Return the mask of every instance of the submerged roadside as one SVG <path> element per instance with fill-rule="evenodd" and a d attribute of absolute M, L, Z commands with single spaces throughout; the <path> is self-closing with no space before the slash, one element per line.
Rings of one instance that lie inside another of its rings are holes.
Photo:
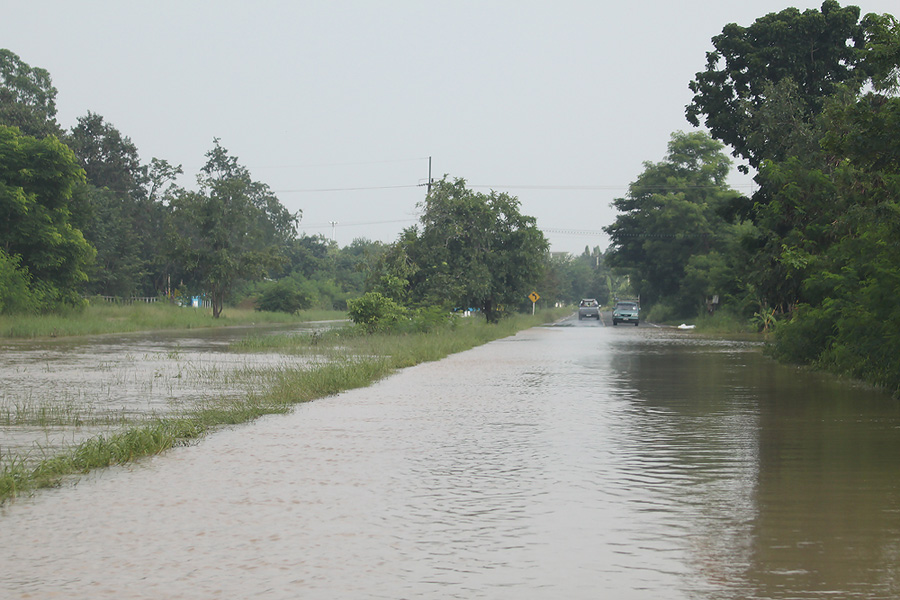
<path fill-rule="evenodd" d="M 266 351 L 305 356 L 305 360 L 296 365 L 247 369 L 242 373 L 248 392 L 235 397 L 208 397 L 179 414 L 126 424 L 115 432 L 96 436 L 34 464 L 17 455 L 0 457 L 0 503 L 25 493 L 59 484 L 68 477 L 108 466 L 127 463 L 181 445 L 187 445 L 219 427 L 246 422 L 267 414 L 287 413 L 296 404 L 371 384 L 402 368 L 444 357 L 562 317 L 565 310 L 546 310 L 533 316 L 517 315 L 491 326 L 480 319 L 457 319 L 452 324 L 426 332 L 395 334 L 390 333 L 362 334 L 355 327 L 297 335 L 251 337 L 235 345 L 237 350 L 252 352 Z"/>
<path fill-rule="evenodd" d="M 346 319 L 346 313 L 338 311 L 302 311 L 296 314 L 258 311 L 247 309 L 227 309 L 221 318 L 213 318 L 211 309 L 182 307 L 166 303 L 134 304 L 126 305 L 101 302 L 89 304 L 82 309 L 37 315 L 0 315 L 0 339 L 31 339 L 175 329 L 189 329 L 266 324 L 295 323 L 322 320 Z"/>

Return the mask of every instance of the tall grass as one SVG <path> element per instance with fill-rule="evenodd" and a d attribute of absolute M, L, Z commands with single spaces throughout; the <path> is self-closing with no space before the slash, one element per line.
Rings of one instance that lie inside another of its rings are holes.
<path fill-rule="evenodd" d="M 340 319 L 345 319 L 347 314 L 336 311 L 306 311 L 295 315 L 235 308 L 227 308 L 219 319 L 212 318 L 211 309 L 183 307 L 162 303 L 121 305 L 103 302 L 91 303 L 82 310 L 63 311 L 44 315 L 0 315 L 0 338 L 38 338 L 171 329 L 184 329 L 218 327 L 233 325 L 271 324 Z"/>
<path fill-rule="evenodd" d="M 727 335 L 757 334 L 759 330 L 750 320 L 743 316 L 734 314 L 725 310 L 721 310 L 711 315 L 702 314 L 693 322 L 696 326 L 697 331 L 703 333 Z"/>
<path fill-rule="evenodd" d="M 157 453 L 200 437 L 219 426 L 243 423 L 267 414 L 286 413 L 296 404 L 366 386 L 402 368 L 439 359 L 493 340 L 509 336 L 521 330 L 561 318 L 572 311 L 548 310 L 533 316 L 513 316 L 493 326 L 474 318 L 426 333 L 382 334 L 365 335 L 352 328 L 319 335 L 277 336 L 249 343 L 245 349 L 258 352 L 264 343 L 267 350 L 313 352 L 322 356 L 321 360 L 296 367 L 283 366 L 263 369 L 248 369 L 243 376 L 257 383 L 245 396 L 236 398 L 209 398 L 179 417 L 157 419 L 121 432 L 92 438 L 67 451 L 41 461 L 36 467 L 17 456 L 0 456 L 0 502 L 39 488 L 57 485 L 68 476 L 116 464 L 122 464 Z"/>

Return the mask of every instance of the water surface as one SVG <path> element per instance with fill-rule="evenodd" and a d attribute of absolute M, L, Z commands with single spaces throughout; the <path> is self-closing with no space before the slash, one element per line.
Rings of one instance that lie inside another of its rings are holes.
<path fill-rule="evenodd" d="M 407 369 L 375 385 L 299 406 L 292 414 L 267 417 L 125 468 L 109 469 L 0 509 L 0 596 L 7 598 L 423 598 L 657 598 L 682 599 L 813 598 L 895 598 L 900 596 L 900 411 L 896 402 L 869 388 L 771 363 L 754 344 L 705 340 L 685 331 L 577 325 L 538 328 L 432 363 Z"/>

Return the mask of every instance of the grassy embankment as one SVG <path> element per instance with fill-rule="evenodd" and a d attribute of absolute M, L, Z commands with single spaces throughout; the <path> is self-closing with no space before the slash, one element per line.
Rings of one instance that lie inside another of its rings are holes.
<path fill-rule="evenodd" d="M 16 338 L 25 339 L 173 329 L 186 329 L 273 323 L 286 323 L 347 318 L 345 313 L 336 311 L 305 311 L 297 315 L 261 312 L 246 309 L 226 308 L 220 319 L 213 319 L 211 309 L 179 307 L 165 303 L 121 305 L 101 302 L 90 304 L 82 310 L 76 310 L 44 315 L 0 315 L 0 338 Z"/>
<path fill-rule="evenodd" d="M 685 318 L 672 318 L 667 310 L 657 311 L 651 309 L 641 314 L 641 322 L 670 327 L 677 327 L 682 324 L 694 326 L 693 332 L 711 335 L 718 335 L 730 337 L 734 336 L 764 339 L 766 337 L 760 332 L 761 324 L 754 320 L 742 317 L 725 310 L 718 311 L 712 315 L 701 313 L 693 317 Z"/>
<path fill-rule="evenodd" d="M 154 419 L 148 422 L 129 425 L 122 432 L 93 438 L 63 453 L 46 459 L 34 466 L 17 457 L 5 457 L 0 465 L 0 502 L 35 489 L 58 485 L 65 477 L 116 464 L 121 464 L 196 440 L 217 427 L 247 422 L 263 415 L 286 413 L 296 404 L 368 385 L 402 368 L 444 357 L 515 333 L 520 330 L 562 318 L 569 310 L 544 310 L 533 316 L 518 315 L 504 320 L 498 325 L 489 325 L 480 319 L 462 319 L 453 327 L 446 327 L 426 333 L 384 334 L 363 335 L 351 328 L 322 333 L 251 338 L 238 345 L 238 349 L 250 352 L 274 352 L 309 356 L 306 366 L 258 369 L 242 374 L 255 383 L 244 397 L 228 399 L 209 398 L 200 405 L 177 417 Z"/>

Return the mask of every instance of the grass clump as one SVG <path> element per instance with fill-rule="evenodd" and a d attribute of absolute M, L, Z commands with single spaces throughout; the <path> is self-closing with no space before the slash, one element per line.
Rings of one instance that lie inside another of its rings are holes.
<path fill-rule="evenodd" d="M 734 314 L 724 310 L 720 310 L 712 315 L 708 315 L 704 314 L 698 317 L 695 322 L 697 331 L 704 333 L 729 335 L 746 334 L 755 334 L 759 332 L 759 327 L 750 320 L 743 316 Z"/>
<path fill-rule="evenodd" d="M 530 327 L 557 320 L 571 312 L 564 309 L 540 311 L 536 316 L 516 315 L 491 325 L 478 318 L 461 319 L 427 331 L 367 333 L 364 328 L 349 327 L 318 333 L 256 337 L 235 345 L 245 351 L 316 354 L 316 360 L 297 366 L 282 366 L 246 370 L 241 376 L 253 383 L 245 395 L 228 398 L 209 398 L 175 418 L 156 418 L 150 422 L 131 426 L 122 432 L 93 437 L 69 450 L 30 466 L 23 458 L 0 456 L 0 502 L 37 489 L 57 485 L 67 477 L 112 465 L 123 464 L 196 440 L 215 428 L 247 422 L 264 415 L 286 413 L 296 404 L 366 386 L 387 376 L 399 369 L 434 360 L 510 335 Z"/>

